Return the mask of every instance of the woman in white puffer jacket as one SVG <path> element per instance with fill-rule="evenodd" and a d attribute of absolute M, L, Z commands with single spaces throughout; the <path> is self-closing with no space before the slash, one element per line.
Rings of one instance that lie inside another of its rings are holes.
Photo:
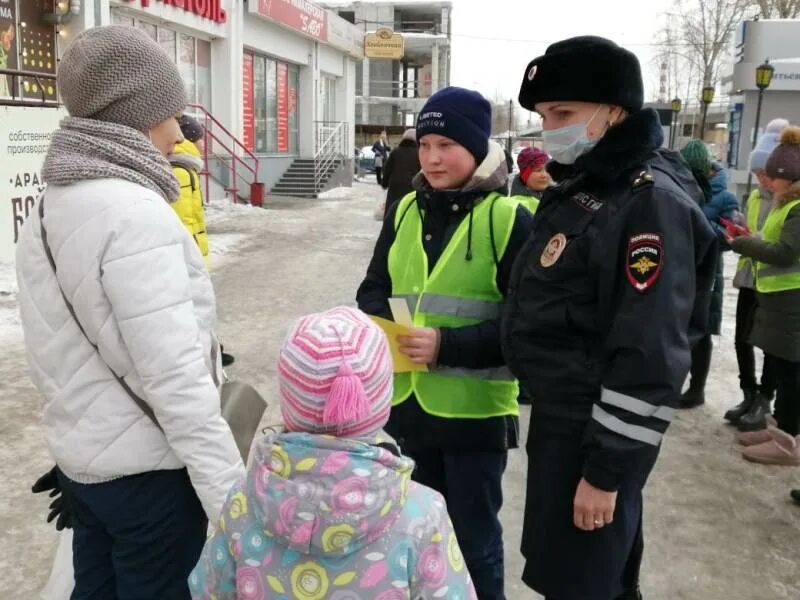
<path fill-rule="evenodd" d="M 75 598 L 188 598 L 186 579 L 204 546 L 207 518 L 216 518 L 230 487 L 245 472 L 231 433 L 220 414 L 218 349 L 215 334 L 215 296 L 199 250 L 167 202 L 176 200 L 180 188 L 165 157 L 182 138 L 176 119 L 185 107 L 185 90 L 176 66 L 159 45 L 134 28 L 114 26 L 89 30 L 76 37 L 59 64 L 58 87 L 70 115 L 53 136 L 44 167 L 43 221 L 37 211 L 26 223 L 16 252 L 20 306 L 31 377 L 44 397 L 43 422 L 47 444 L 59 470 L 58 479 L 71 514 L 74 537 Z M 116 375 L 153 411 L 157 426 L 118 381 Z M 47 257 L 43 236 L 52 252 L 57 277 Z"/>

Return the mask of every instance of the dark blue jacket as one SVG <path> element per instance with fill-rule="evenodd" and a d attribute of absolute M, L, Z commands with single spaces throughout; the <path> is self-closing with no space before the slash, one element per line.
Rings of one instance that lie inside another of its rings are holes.
<path fill-rule="evenodd" d="M 725 228 L 720 222 L 720 218 L 731 219 L 739 209 L 739 205 L 736 196 L 728 190 L 728 175 L 726 170 L 719 170 L 714 177 L 710 177 L 711 193 L 711 198 L 701 207 L 704 213 L 712 225 L 720 241 L 724 242 L 724 235 Z"/>

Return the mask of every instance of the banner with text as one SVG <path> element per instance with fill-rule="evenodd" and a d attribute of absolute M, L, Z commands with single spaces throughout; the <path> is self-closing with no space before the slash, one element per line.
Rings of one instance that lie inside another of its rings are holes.
<path fill-rule="evenodd" d="M 15 248 L 22 225 L 33 209 L 37 197 L 44 187 L 41 177 L 40 170 L 53 132 L 57 129 L 59 121 L 66 115 L 63 110 L 51 108 L 0 106 L 0 154 L 4 155 L 0 163 L 0 200 L 2 204 L 0 211 L 0 262 L 13 262 Z"/>
<path fill-rule="evenodd" d="M 250 13 L 266 18 L 284 26 L 290 28 L 319 41 L 326 42 L 328 35 L 328 27 L 327 23 L 328 11 L 312 2 L 304 0 L 251 0 L 248 4 Z"/>

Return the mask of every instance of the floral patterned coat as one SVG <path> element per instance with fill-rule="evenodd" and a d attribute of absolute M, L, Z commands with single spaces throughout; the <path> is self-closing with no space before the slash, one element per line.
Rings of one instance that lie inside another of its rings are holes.
<path fill-rule="evenodd" d="M 219 520 L 189 581 L 193 599 L 208 599 L 391 600 L 446 598 L 450 600 L 475 599 L 475 593 L 441 494 L 410 480 L 414 462 L 383 447 L 356 440 L 301 433 L 283 433 L 267 436 L 258 443 L 246 479 L 233 486 Z"/>

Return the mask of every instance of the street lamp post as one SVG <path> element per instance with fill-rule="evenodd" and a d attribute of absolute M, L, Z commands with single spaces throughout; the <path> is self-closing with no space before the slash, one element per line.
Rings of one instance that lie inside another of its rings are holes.
<path fill-rule="evenodd" d="M 712 86 L 707 86 L 702 89 L 702 95 L 701 99 L 703 104 L 703 110 L 700 133 L 699 139 L 704 140 L 705 129 L 706 123 L 709 104 L 714 100 L 715 88 Z"/>
<path fill-rule="evenodd" d="M 671 128 L 670 135 L 670 144 L 669 142 L 670 149 L 674 149 L 677 139 L 678 116 L 681 110 L 682 106 L 682 102 L 680 98 L 676 97 L 676 98 L 672 100 L 671 105 L 673 116 L 673 124 Z"/>
<path fill-rule="evenodd" d="M 774 67 L 770 64 L 768 59 L 756 68 L 756 85 L 759 89 L 755 124 L 751 141 L 751 150 L 755 147 L 757 139 L 760 121 L 764 91 L 770 86 L 774 72 Z M 748 171 L 747 187 L 746 190 L 747 197 L 749 197 L 752 186 L 752 171 Z"/>

